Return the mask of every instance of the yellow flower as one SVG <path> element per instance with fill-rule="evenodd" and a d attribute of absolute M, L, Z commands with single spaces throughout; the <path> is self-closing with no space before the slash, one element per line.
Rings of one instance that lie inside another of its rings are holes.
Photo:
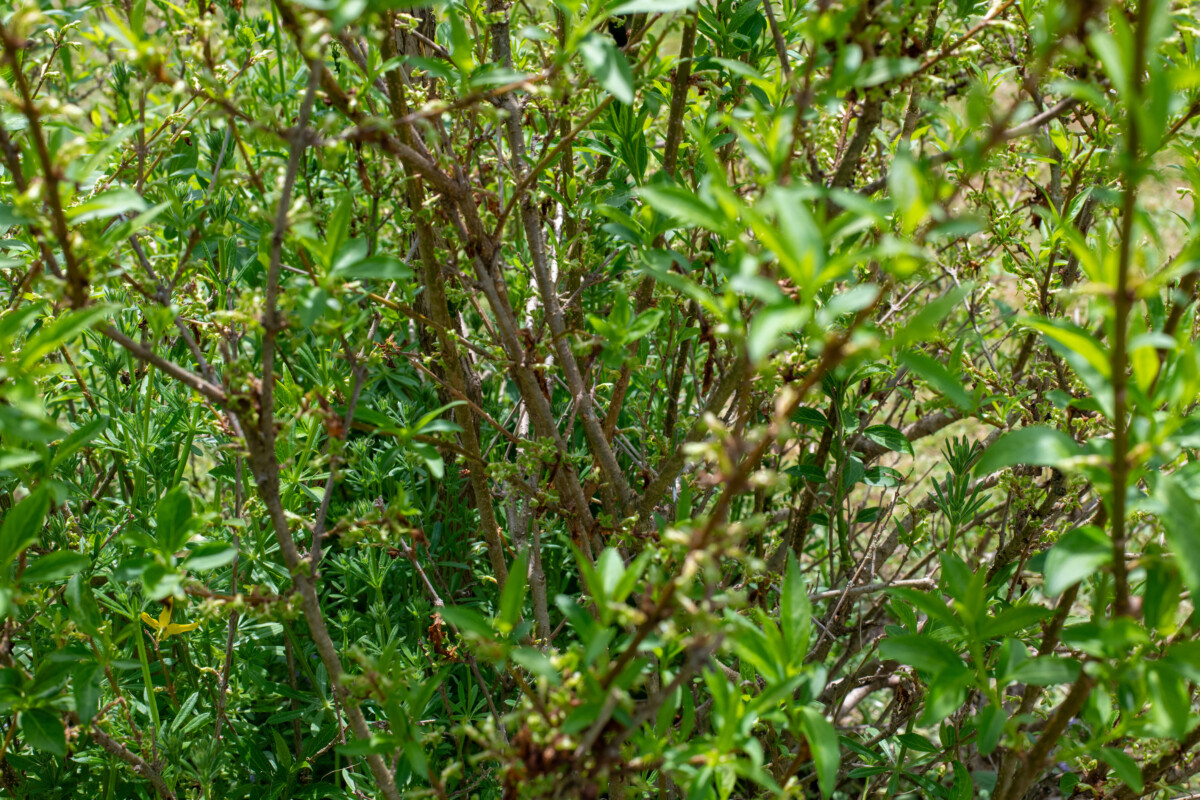
<path fill-rule="evenodd" d="M 171 624 L 172 606 L 166 605 L 157 620 L 148 614 L 143 612 L 141 616 L 142 620 L 156 630 L 155 639 L 160 640 L 168 636 L 193 630 L 199 627 L 200 623 L 176 624 Z"/>

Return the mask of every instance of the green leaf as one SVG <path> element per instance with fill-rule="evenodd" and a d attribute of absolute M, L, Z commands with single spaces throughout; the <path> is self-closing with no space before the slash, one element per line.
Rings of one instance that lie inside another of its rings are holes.
<path fill-rule="evenodd" d="M 669 184 L 658 184 L 640 187 L 638 194 L 654 209 L 660 213 L 689 227 L 700 227 L 715 233 L 727 234 L 734 222 L 724 210 L 707 205 L 698 196 L 684 188 Z"/>
<path fill-rule="evenodd" d="M 1029 465 L 1058 467 L 1081 454 L 1081 448 L 1070 436 L 1055 429 L 1042 426 L 1032 426 L 1005 433 L 981 455 L 974 468 L 975 475 L 985 475 L 1013 465 Z"/>
<path fill-rule="evenodd" d="M 911 344 L 934 338 L 942 321 L 950 312 L 969 292 L 968 286 L 956 286 L 946 294 L 933 300 L 917 309 L 912 317 L 901 327 L 896 332 L 892 342 L 896 348 L 904 348 Z M 917 374 L 922 374 L 919 370 L 913 369 Z"/>
<path fill-rule="evenodd" d="M 810 747 L 821 793 L 826 798 L 831 796 L 836 785 L 837 774 L 840 764 L 840 750 L 836 730 L 819 710 L 806 706 L 801 706 L 801 726 Z"/>
<path fill-rule="evenodd" d="M 664 14 L 677 11 L 690 9 L 696 5 L 697 0 L 627 0 L 608 12 L 614 15 L 644 13 L 655 13 Z"/>
<path fill-rule="evenodd" d="M 71 551 L 61 550 L 42 556 L 27 567 L 22 574 L 21 579 L 23 584 L 42 583 L 56 581 L 70 576 L 88 567 L 91 560 L 85 555 Z"/>
<path fill-rule="evenodd" d="M 49 493 L 40 487 L 8 511 L 0 528 L 0 569 L 6 567 L 27 547 L 39 539 L 50 502 Z"/>
<path fill-rule="evenodd" d="M 925 194 L 926 178 L 905 147 L 898 150 L 887 176 L 887 184 L 897 220 L 903 233 L 908 236 L 928 215 L 928 205 Z M 875 59 L 873 66 L 887 65 L 883 59 Z"/>
<path fill-rule="evenodd" d="M 825 429 L 829 427 L 829 423 L 824 413 L 816 409 L 800 406 L 790 415 L 791 422 L 800 425 Z"/>
<path fill-rule="evenodd" d="M 458 432 L 462 429 L 451 421 L 439 418 L 442 414 L 459 406 L 464 405 L 463 401 L 455 401 L 439 407 L 425 414 L 412 426 L 411 431 L 414 435 L 418 433 L 427 434 L 438 432 Z M 344 417 L 346 409 L 339 409 L 339 414 Z"/>
<path fill-rule="evenodd" d="M 21 467 L 37 463 L 42 460 L 41 456 L 37 453 L 32 451 L 13 448 L 0 449 L 0 470 L 14 470 Z"/>
<path fill-rule="evenodd" d="M 1196 523 L 1197 502 L 1190 496 L 1180 481 L 1174 475 L 1166 474 L 1159 477 L 1152 496 L 1162 509 L 1159 513 L 1169 543 L 1173 551 L 1184 582 L 1195 596 L 1200 596 L 1200 527 Z"/>
<path fill-rule="evenodd" d="M 637 586 L 644 571 L 651 561 L 653 554 L 650 550 L 643 550 L 624 571 L 616 582 L 607 590 L 609 603 L 624 603 L 629 596 Z"/>
<path fill-rule="evenodd" d="M 612 548 L 607 548 L 593 564 L 590 558 L 582 553 L 577 547 L 573 547 L 577 565 L 587 591 L 599 608 L 603 617 L 607 603 L 607 598 L 603 582 L 597 567 L 604 562 L 605 554 Z"/>
<path fill-rule="evenodd" d="M 990 755 L 997 747 L 1009 714 L 1006 711 L 993 705 L 989 705 L 981 710 L 976 719 L 976 727 L 978 734 L 978 744 L 981 755 Z"/>
<path fill-rule="evenodd" d="M 894 468 L 881 466 L 876 465 L 865 470 L 863 484 L 874 487 L 886 487 L 890 488 L 900 486 L 904 481 L 904 477 L 902 473 Z"/>
<path fill-rule="evenodd" d="M 1136 761 L 1122 750 L 1110 747 L 1105 747 L 1100 750 L 1099 755 L 1114 771 L 1121 780 L 1138 794 L 1142 793 L 1144 786 L 1141 771 Z"/>
<path fill-rule="evenodd" d="M 103 219 L 132 212 L 139 213 L 147 210 L 149 206 L 137 192 L 128 188 L 115 188 L 103 193 L 80 205 L 66 210 L 67 218 L 75 224 L 96 219 Z"/>
<path fill-rule="evenodd" d="M 157 541 L 162 555 L 170 557 L 179 551 L 187 541 L 193 523 L 193 512 L 191 498 L 182 486 L 177 486 L 164 494 L 156 506 Z"/>
<path fill-rule="evenodd" d="M 578 49 L 586 69 L 601 86 L 619 101 L 628 105 L 634 103 L 635 91 L 633 74 L 627 59 L 610 38 L 592 32 L 579 43 Z"/>
<path fill-rule="evenodd" d="M 1006 608 L 987 620 L 982 629 L 981 634 L 983 639 L 994 639 L 1003 637 L 1008 634 L 1023 630 L 1039 623 L 1051 614 L 1047 609 L 1033 605 L 1021 605 Z"/>
<path fill-rule="evenodd" d="M 103 683 L 104 673 L 102 665 L 93 661 L 89 661 L 77 666 L 72 675 L 72 688 L 77 714 L 82 722 L 87 723 L 95 717 L 99 709 L 99 704 L 103 694 Z"/>
<path fill-rule="evenodd" d="M 179 731 L 191 718 L 191 716 L 200 698 L 200 691 L 198 690 L 190 695 L 180 706 L 177 715 L 170 725 L 168 730 L 172 733 Z"/>
<path fill-rule="evenodd" d="M 743 212 L 761 243 L 775 254 L 796 288 L 806 297 L 812 297 L 821 285 L 828 256 L 828 247 L 821 227 L 810 208 L 810 199 L 793 187 L 784 187 L 776 185 L 768 189 L 765 206 L 775 211 L 773 220 L 756 207 L 746 208 Z M 873 302 L 875 297 L 870 297 L 866 302 Z M 859 294 L 859 303 L 865 295 Z"/>
<path fill-rule="evenodd" d="M 1101 30 L 1097 30 L 1088 37 L 1088 43 L 1100 60 L 1119 97 L 1127 101 L 1130 94 L 1129 76 L 1132 72 L 1127 62 L 1133 58 L 1132 53 L 1126 50 L 1111 33 Z"/>
<path fill-rule="evenodd" d="M 111 419 L 107 416 L 99 416 L 79 427 L 66 437 L 62 443 L 56 448 L 51 464 L 52 469 L 58 467 L 63 461 L 104 431 Z"/>
<path fill-rule="evenodd" d="M 787 468 L 785 473 L 798 479 L 818 483 L 828 480 L 827 476 L 823 471 L 812 464 L 798 464 Z"/>
<path fill-rule="evenodd" d="M 787 306 L 765 310 L 756 316 L 747 337 L 747 347 L 748 355 L 752 363 L 758 364 L 778 346 L 784 336 L 801 328 L 808 320 L 810 313 L 809 308 L 802 306 Z"/>
<path fill-rule="evenodd" d="M 512 661 L 537 676 L 545 679 L 553 685 L 559 685 L 562 677 L 554 667 L 548 656 L 536 648 L 530 647 L 520 647 L 513 650 L 509 656 Z"/>
<path fill-rule="evenodd" d="M 435 480 L 442 480 L 444 477 L 445 467 L 443 459 L 435 446 L 424 442 L 410 442 L 409 445 L 423 460 L 431 476 Z"/>
<path fill-rule="evenodd" d="M 1154 734 L 1177 740 L 1185 736 L 1188 730 L 1190 701 L 1188 688 L 1183 678 L 1176 670 L 1159 662 L 1146 671 L 1146 684 L 1150 698 L 1149 709 L 1150 715 L 1154 721 Z"/>
<path fill-rule="evenodd" d="M 947 668 L 961 667 L 963 663 L 958 654 L 946 644 L 927 635 L 902 635 L 889 637 L 880 642 L 879 651 L 884 658 L 913 666 L 923 671 L 935 674 Z"/>
<path fill-rule="evenodd" d="M 73 621 L 86 633 L 94 638 L 101 637 L 99 629 L 103 622 L 99 607 L 88 581 L 82 580 L 78 573 L 70 579 L 63 594 L 67 602 L 69 618 Z"/>
<path fill-rule="evenodd" d="M 32 336 L 21 350 L 21 369 L 28 370 L 50 353 L 67 343 L 88 328 L 111 313 L 112 307 L 97 304 L 83 309 L 67 312 Z"/>
<path fill-rule="evenodd" d="M 977 404 L 964 387 L 959 377 L 938 361 L 922 353 L 915 351 L 905 351 L 898 356 L 899 361 L 906 367 L 929 383 L 931 387 L 947 398 L 963 411 L 972 412 Z"/>
<path fill-rule="evenodd" d="M 649 334 L 658 326 L 665 314 L 662 309 L 651 309 L 633 318 L 625 333 L 626 342 L 633 342 Z"/>
<path fill-rule="evenodd" d="M 974 784 L 970 773 L 964 764 L 958 761 L 954 761 L 953 766 L 954 780 L 950 791 L 948 800 L 971 800 L 974 796 Z"/>
<path fill-rule="evenodd" d="M 313 286 L 303 293 L 298 304 L 298 314 L 300 323 L 303 328 L 310 328 L 325 314 L 329 297 L 327 292 L 319 286 Z"/>
<path fill-rule="evenodd" d="M 1044 320 L 1033 320 L 1028 324 L 1041 332 L 1052 349 L 1069 364 L 1087 387 L 1106 415 L 1111 418 L 1113 399 L 1111 381 L 1111 368 L 1108 354 L 1101 344 L 1090 333 L 1067 322 Z"/>
<path fill-rule="evenodd" d="M 32 220 L 15 212 L 12 206 L 0 202 L 0 232 L 13 227 L 29 224 Z"/>
<path fill-rule="evenodd" d="M 351 223 L 354 213 L 354 194 L 348 191 L 340 194 L 340 199 L 329 215 L 325 226 L 324 247 L 319 249 L 325 265 L 333 270 L 344 265 L 339 262 L 339 257 L 343 252 L 349 237 Z M 360 257 L 365 257 L 370 246 L 364 241 Z"/>
<path fill-rule="evenodd" d="M 404 743 L 404 752 L 414 772 L 424 780 L 428 780 L 428 762 L 424 752 L 420 744 L 417 740 L 410 739 Z"/>
<path fill-rule="evenodd" d="M 1078 662 L 1054 656 L 1041 656 L 1024 662 L 1013 671 L 1011 678 L 1013 682 L 1042 686 L 1062 684 L 1073 682 L 1079 673 L 1080 667 Z"/>
<path fill-rule="evenodd" d="M 457 10 L 451 5 L 448 15 L 450 32 L 450 50 L 451 60 L 455 66 L 465 73 L 471 72 L 476 64 L 474 56 L 474 42 L 466 25 Z"/>
<path fill-rule="evenodd" d="M 382 255 L 367 258 L 347 266 L 339 268 L 336 274 L 341 278 L 347 280 L 353 280 L 374 279 L 388 281 L 402 281 L 410 278 L 414 275 L 412 269 L 395 257 Z"/>
<path fill-rule="evenodd" d="M 237 549 L 233 546 L 223 542 L 206 542 L 192 549 L 183 564 L 187 569 L 199 571 L 204 570 L 216 569 L 232 562 L 237 557 Z"/>
<path fill-rule="evenodd" d="M 929 753 L 937 752 L 940 748 L 924 736 L 917 733 L 903 733 L 896 737 L 897 741 L 909 749 L 916 752 Z"/>
<path fill-rule="evenodd" d="M 510 565 L 509 573 L 500 597 L 499 613 L 497 619 L 501 632 L 506 633 L 512 630 L 520 619 L 527 583 L 528 550 L 524 550 Z"/>
<path fill-rule="evenodd" d="M 362 757 L 368 755 L 374 755 L 389 754 L 395 751 L 397 744 L 394 736 L 374 732 L 368 739 L 353 739 L 343 745 L 339 745 L 334 748 L 336 752 L 352 757 Z"/>
<path fill-rule="evenodd" d="M 614 589 L 620 583 L 625 571 L 625 566 L 620 554 L 615 548 L 609 547 L 602 552 L 596 562 L 596 575 L 601 583 L 601 590 L 597 596 L 605 598 L 606 602 L 618 602 L 613 596 Z"/>
<path fill-rule="evenodd" d="M 918 721 L 920 725 L 935 725 L 962 708 L 966 698 L 966 688 L 973 683 L 975 672 L 964 665 L 947 669 L 935 677 L 930 683 L 924 710 Z"/>
<path fill-rule="evenodd" d="M 1044 590 L 1047 595 L 1056 596 L 1076 583 L 1096 573 L 1098 569 L 1109 564 L 1112 557 L 1112 544 L 1108 537 L 1099 529 L 1094 526 L 1084 526 L 1064 534 L 1047 553 L 1043 571 L 1045 577 Z"/>
<path fill-rule="evenodd" d="M 1027 324 L 1042 332 L 1050 345 L 1065 358 L 1069 358 L 1075 367 L 1074 361 L 1079 360 L 1088 364 L 1091 369 L 1107 380 L 1111 374 L 1111 366 L 1109 356 L 1099 341 L 1088 332 L 1070 323 L 1060 320 L 1034 319 Z"/>
<path fill-rule="evenodd" d="M 488 640 L 492 639 L 494 634 L 491 624 L 476 610 L 463 606 L 445 606 L 438 611 L 446 622 L 454 626 L 465 634 L 469 633 L 477 637 Z"/>
<path fill-rule="evenodd" d="M 1171 645 L 1164 657 L 1160 660 L 1161 664 L 1174 670 L 1186 679 L 1200 684 L 1200 641 L 1181 641 Z"/>
<path fill-rule="evenodd" d="M 58 716 L 48 710 L 37 708 L 22 712 L 19 719 L 21 732 L 25 742 L 36 750 L 44 751 L 64 759 L 67 751 L 64 726 Z"/>
<path fill-rule="evenodd" d="M 884 424 L 869 426 L 863 432 L 864 437 L 873 442 L 892 451 L 899 452 L 912 456 L 914 452 L 911 443 L 901 431 L 894 427 Z"/>
<path fill-rule="evenodd" d="M 182 585 L 183 575 L 179 570 L 173 567 L 169 567 L 157 562 L 151 562 L 141 573 L 141 579 L 144 593 L 151 599 L 157 601 L 173 593 Z"/>
<path fill-rule="evenodd" d="M 909 58 L 886 57 L 874 59 L 866 64 L 861 72 L 861 76 L 856 83 L 863 87 L 873 87 L 908 75 L 920 68 L 921 62 L 915 59 Z"/>
<path fill-rule="evenodd" d="M 807 593 L 802 570 L 794 554 L 789 550 L 781 592 L 780 613 L 780 625 L 784 646 L 789 655 L 792 664 L 802 664 L 807 654 L 807 649 L 811 631 L 811 606 Z"/>

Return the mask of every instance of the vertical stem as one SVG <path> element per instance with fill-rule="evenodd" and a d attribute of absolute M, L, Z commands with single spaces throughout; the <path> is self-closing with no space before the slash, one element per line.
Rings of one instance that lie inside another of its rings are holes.
<path fill-rule="evenodd" d="M 294 693 L 299 691 L 296 671 L 295 650 L 290 637 L 285 637 L 284 643 L 289 685 Z M 302 761 L 304 757 L 302 734 L 299 717 L 292 718 L 292 723 L 294 743 L 294 756 L 296 761 Z M 290 708 L 293 713 L 299 712 L 299 704 L 297 698 L 294 694 L 290 701 Z"/>
<path fill-rule="evenodd" d="M 546 319 L 553 338 L 552 344 L 593 454 L 616 497 L 618 518 L 631 510 L 633 498 L 628 482 L 605 435 L 601 421 L 596 415 L 591 394 L 584 382 L 570 344 L 556 283 L 548 268 L 541 214 L 530 195 L 526 193 L 519 199 L 521 223 L 524 228 L 531 263 Z M 511 93 L 499 98 L 499 105 L 507 114 L 505 131 L 510 151 L 511 167 L 519 184 L 527 175 L 525 136 L 520 108 Z M 492 53 L 494 61 L 508 67 L 512 65 L 507 14 L 502 5 L 493 0 L 488 9 L 499 16 L 492 26 Z"/>
<path fill-rule="evenodd" d="M 279 80 L 279 92 L 281 96 L 284 94 L 286 85 L 283 62 L 283 51 L 280 30 L 280 22 L 276 8 L 275 2 L 268 3 L 271 13 L 273 38 L 277 56 L 277 61 Z"/>
<path fill-rule="evenodd" d="M 1143 1 L 1138 6 L 1130 81 L 1130 95 L 1127 101 L 1127 139 L 1124 157 L 1124 187 L 1117 281 L 1114 291 L 1114 325 L 1111 364 L 1113 395 L 1113 450 L 1111 470 L 1113 482 L 1112 507 L 1112 533 L 1114 588 L 1114 615 L 1129 614 L 1129 590 L 1124 555 L 1126 544 L 1126 498 L 1129 474 L 1128 452 L 1127 343 L 1129 314 L 1133 300 L 1129 285 L 1129 277 L 1133 255 L 1133 243 L 1137 188 L 1141 175 L 1141 144 L 1137 116 L 1141 103 L 1143 70 L 1146 58 L 1150 3 Z"/>
<path fill-rule="evenodd" d="M 283 327 L 277 306 L 283 242 L 291 198 L 302 156 L 311 134 L 307 129 L 324 63 L 314 57 L 307 61 L 310 72 L 308 86 L 300 108 L 297 124 L 291 132 L 290 152 L 272 237 L 263 316 L 262 386 L 257 430 L 242 421 L 253 474 L 286 566 L 300 597 L 303 614 L 334 691 L 357 739 L 369 739 L 370 731 L 360 707 L 341 680 L 344 671 L 337 649 L 330 636 L 310 569 L 297 548 L 280 496 L 279 466 L 275 446 L 276 437 L 273 404 L 275 338 Z M 366 758 L 381 795 L 389 800 L 400 800 L 393 774 L 378 754 L 370 754 Z"/>
<path fill-rule="evenodd" d="M 551 623 L 548 609 L 547 590 L 547 582 L 542 561 L 542 552 L 539 522 L 535 514 L 531 521 L 531 532 L 530 589 L 535 621 L 535 634 L 537 639 L 544 642 L 548 641 L 551 631 Z"/>
<path fill-rule="evenodd" d="M 780 28 L 776 19 L 770 0 L 763 0 L 763 7 L 764 13 L 767 18 L 777 56 L 780 61 L 781 70 L 786 82 L 791 89 L 792 78 L 792 69 L 788 58 L 786 44 Z"/>
<path fill-rule="evenodd" d="M 137 629 L 135 639 L 149 706 L 153 727 L 151 734 L 151 740 L 154 744 L 161 734 L 161 724 L 152 682 L 147 654 L 144 642 L 144 634 L 141 621 L 135 619 L 134 623 Z"/>
<path fill-rule="evenodd" d="M 411 171 L 404 187 L 414 223 L 418 254 L 422 267 L 422 281 L 430 315 L 437 325 L 436 336 L 445 369 L 446 380 L 459 396 L 468 396 L 471 385 L 476 382 L 468 356 L 460 354 L 454 333 L 458 330 L 451 313 L 432 229 L 423 211 L 425 200 L 421 181 L 416 173 Z M 461 429 L 460 438 L 466 452 L 479 462 L 468 466 L 468 476 L 479 517 L 482 536 L 486 544 L 495 580 L 502 586 L 507 579 L 508 571 L 500 530 L 493 505 L 490 484 L 485 471 L 479 464 L 484 462 L 475 417 L 466 405 L 458 405 L 454 410 L 455 420 Z M 385 76 L 393 115 L 400 118 L 408 111 L 399 70 L 392 69 Z M 385 59 L 397 56 L 393 36 L 385 35 L 382 49 Z M 407 145 L 415 146 L 417 141 L 408 128 L 402 126 L 398 134 Z M 392 17 L 388 14 L 389 28 Z"/>
<path fill-rule="evenodd" d="M 663 170 L 674 177 L 676 171 L 679 147 L 682 141 L 683 126 L 682 122 L 687 103 L 688 89 L 691 75 L 697 24 L 697 15 L 694 10 L 689 16 L 682 35 L 679 58 L 672 80 L 672 91 L 663 161 Z M 764 0 L 767 4 L 769 10 L 769 0 Z"/>

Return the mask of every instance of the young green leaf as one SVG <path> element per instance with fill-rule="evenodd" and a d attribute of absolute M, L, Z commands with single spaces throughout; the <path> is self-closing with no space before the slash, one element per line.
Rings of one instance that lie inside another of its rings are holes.
<path fill-rule="evenodd" d="M 157 541 L 162 555 L 169 557 L 181 549 L 187 541 L 193 522 L 193 514 L 191 498 L 182 486 L 177 486 L 164 494 L 156 508 Z"/>
<path fill-rule="evenodd" d="M 635 92 L 633 72 L 624 55 L 612 40 L 599 34 L 590 33 L 580 42 L 578 49 L 585 67 L 601 86 L 620 102 L 631 105 L 634 101 Z"/>
<path fill-rule="evenodd" d="M 1094 574 L 1100 568 L 1110 563 L 1112 556 L 1112 544 L 1108 537 L 1095 526 L 1085 526 L 1073 530 L 1062 536 L 1047 554 L 1043 571 L 1045 578 L 1044 591 L 1054 597 L 1081 580 Z"/>
<path fill-rule="evenodd" d="M 949 796 L 949 800 L 972 800 L 975 794 L 974 789 L 974 783 L 970 773 L 964 764 L 958 761 L 953 761 L 953 768 L 954 779 Z"/>
<path fill-rule="evenodd" d="M 790 661 L 797 665 L 803 663 L 807 650 L 811 629 L 811 606 L 807 593 L 802 570 L 794 554 L 789 551 L 782 585 L 780 607 L 780 626 L 785 650 L 790 654 Z"/>
<path fill-rule="evenodd" d="M 1196 502 L 1187 491 L 1182 483 L 1172 475 L 1161 475 L 1158 480 L 1152 496 L 1161 509 L 1160 514 L 1167 537 L 1175 553 L 1180 571 L 1187 586 L 1195 594 L 1200 594 L 1200 529 L 1196 524 Z"/>
<path fill-rule="evenodd" d="M 502 590 L 497 621 L 502 632 L 506 633 L 515 627 L 521 616 L 523 603 L 527 586 L 528 550 L 521 552 L 510 566 L 508 577 Z"/>
<path fill-rule="evenodd" d="M 0 568 L 6 567 L 27 547 L 39 539 L 46 515 L 49 509 L 49 493 L 40 487 L 24 499 L 9 509 L 0 528 Z"/>
<path fill-rule="evenodd" d="M 66 578 L 88 567 L 92 560 L 85 555 L 71 551 L 55 551 L 42 556 L 30 564 L 21 575 L 21 581 L 25 584 L 48 583 Z"/>
<path fill-rule="evenodd" d="M 1031 426 L 1006 433 L 990 446 L 980 457 L 974 468 L 974 473 L 981 476 L 1018 464 L 1025 465 L 1048 466 L 1063 468 L 1067 462 L 1081 454 L 1081 448 L 1070 436 L 1056 429 L 1043 426 Z"/>
<path fill-rule="evenodd" d="M 928 382 L 931 387 L 943 395 L 963 411 L 970 413 L 975 409 L 976 403 L 964 387 L 960 378 L 945 366 L 931 357 L 916 351 L 905 351 L 899 355 L 898 359 L 906 367 Z"/>
<path fill-rule="evenodd" d="M 51 711 L 39 707 L 21 712 L 19 719 L 21 733 L 26 743 L 35 749 L 64 759 L 67 753 L 65 729 L 59 717 Z"/>
<path fill-rule="evenodd" d="M 901 431 L 894 427 L 884 424 L 878 424 L 867 427 L 862 434 L 869 440 L 892 451 L 899 452 L 912 456 L 914 452 L 911 443 Z"/>
<path fill-rule="evenodd" d="M 76 667 L 72 674 L 72 688 L 76 713 L 82 721 L 89 722 L 96 716 L 103 693 L 104 670 L 102 665 L 93 661 L 83 663 Z"/>
<path fill-rule="evenodd" d="M 801 727 L 809 744 L 822 796 L 828 798 L 833 795 L 840 763 L 840 749 L 835 729 L 819 710 L 803 705 L 800 709 L 801 715 Z"/>
<path fill-rule="evenodd" d="M 237 555 L 237 549 L 231 545 L 223 542 L 206 542 L 192 549 L 183 564 L 187 569 L 198 571 L 215 569 L 231 563 Z"/>
<path fill-rule="evenodd" d="M 1144 788 L 1141 770 L 1134 759 L 1122 750 L 1110 747 L 1102 747 L 1099 753 L 1100 757 L 1111 767 L 1119 778 L 1136 793 L 1140 794 Z"/>

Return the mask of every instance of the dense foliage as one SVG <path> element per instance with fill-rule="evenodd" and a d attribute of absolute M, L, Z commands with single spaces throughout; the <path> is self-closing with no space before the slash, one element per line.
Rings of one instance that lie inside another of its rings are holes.
<path fill-rule="evenodd" d="M 1189 0 L 595 0 L 198 0 L 17 0 L 0 25 L 0 795 L 25 798 L 870 798 L 1164 797 L 1185 792 L 1200 769 L 1200 621 L 1191 592 L 1200 592 L 1200 352 L 1195 348 L 1200 20 Z"/>

